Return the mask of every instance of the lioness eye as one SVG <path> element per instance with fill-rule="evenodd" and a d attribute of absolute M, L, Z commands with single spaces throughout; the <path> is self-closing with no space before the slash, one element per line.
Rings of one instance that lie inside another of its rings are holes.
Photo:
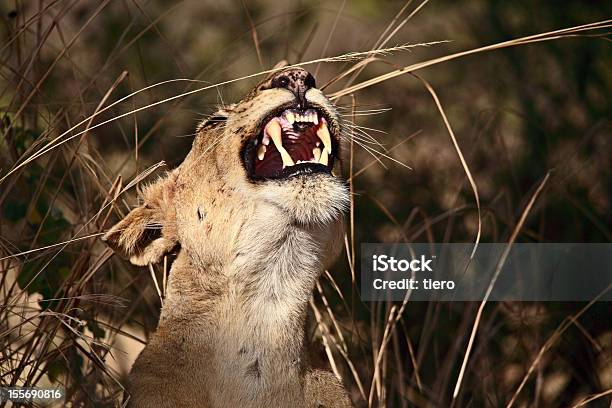
<path fill-rule="evenodd" d="M 305 84 L 307 88 L 316 88 L 316 83 L 314 78 L 309 72 L 304 81 L 304 85 Z"/>
<path fill-rule="evenodd" d="M 280 76 L 282 77 L 275 78 L 272 84 L 273 87 L 280 88 L 286 88 L 289 83 L 289 81 L 287 77 L 285 76 Z"/>
<path fill-rule="evenodd" d="M 206 120 L 205 126 L 215 125 L 216 124 L 221 122 L 225 122 L 227 119 L 227 117 L 218 115 L 211 117 L 210 118 Z"/>

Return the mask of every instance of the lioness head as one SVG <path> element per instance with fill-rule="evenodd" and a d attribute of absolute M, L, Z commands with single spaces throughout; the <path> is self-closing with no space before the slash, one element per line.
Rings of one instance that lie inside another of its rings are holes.
<path fill-rule="evenodd" d="M 142 194 L 143 204 L 133 210 L 104 236 L 109 245 L 129 257 L 132 263 L 139 265 L 158 262 L 165 254 L 179 247 L 188 251 L 191 257 L 208 263 L 225 256 L 246 240 L 256 241 L 275 231 L 282 235 L 282 229 L 291 226 L 336 234 L 342 221 L 342 213 L 348 202 L 347 187 L 339 176 L 341 120 L 333 105 L 316 86 L 314 77 L 301 68 L 287 68 L 271 75 L 252 90 L 243 100 L 222 109 L 199 125 L 192 148 L 182 164 L 145 189 Z"/>

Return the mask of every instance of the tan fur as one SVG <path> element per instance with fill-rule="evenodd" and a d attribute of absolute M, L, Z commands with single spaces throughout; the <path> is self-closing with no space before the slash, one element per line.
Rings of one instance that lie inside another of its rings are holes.
<path fill-rule="evenodd" d="M 304 329 L 308 302 L 318 276 L 333 260 L 342 246 L 342 214 L 348 202 L 347 188 L 339 178 L 324 174 L 300 176 L 281 181 L 252 182 L 248 180 L 241 158 L 241 147 L 261 126 L 263 118 L 279 106 L 293 101 L 294 95 L 286 89 L 270 88 L 269 81 L 264 81 L 242 101 L 219 112 L 219 117 L 200 125 L 192 149 L 181 165 L 144 190 L 142 206 L 133 210 L 106 234 L 105 240 L 137 265 L 160 262 L 164 255 L 175 254 L 158 328 L 132 369 L 128 391 L 131 407 L 348 407 L 352 404 L 339 380 L 329 372 L 312 369 L 308 362 Z M 318 89 L 306 91 L 308 102 L 326 111 L 333 119 L 329 126 L 337 133 L 340 126 L 334 108 Z"/>

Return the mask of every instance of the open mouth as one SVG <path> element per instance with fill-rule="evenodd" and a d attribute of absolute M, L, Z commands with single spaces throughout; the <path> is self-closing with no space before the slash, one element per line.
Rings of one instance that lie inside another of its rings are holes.
<path fill-rule="evenodd" d="M 279 114 L 266 119 L 263 123 L 263 128 L 258 135 L 246 148 L 244 152 L 245 164 L 250 177 L 254 179 L 278 179 L 290 177 L 302 174 L 331 173 L 336 152 L 337 144 L 328 127 L 328 121 L 319 109 L 311 108 L 305 110 L 289 108 L 284 110 Z"/>

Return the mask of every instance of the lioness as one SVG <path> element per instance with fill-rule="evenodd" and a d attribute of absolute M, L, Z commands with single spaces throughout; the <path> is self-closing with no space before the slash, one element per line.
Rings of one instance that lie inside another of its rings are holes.
<path fill-rule="evenodd" d="M 336 109 L 315 85 L 315 78 L 303 69 L 292 67 L 273 73 L 238 103 L 221 110 L 200 125 L 191 150 L 181 165 L 145 189 L 142 196 L 143 205 L 133 210 L 103 237 L 111 247 L 128 257 L 133 264 L 142 266 L 159 262 L 168 253 L 176 254 L 170 273 L 167 290 L 157 330 L 135 363 L 130 375 L 129 404 L 136 407 L 350 407 L 351 403 L 344 388 L 332 373 L 311 368 L 307 357 L 305 327 L 308 302 L 318 277 L 337 255 L 342 246 L 343 214 L 349 200 L 346 184 L 333 171 L 339 164 L 340 119 Z"/>

